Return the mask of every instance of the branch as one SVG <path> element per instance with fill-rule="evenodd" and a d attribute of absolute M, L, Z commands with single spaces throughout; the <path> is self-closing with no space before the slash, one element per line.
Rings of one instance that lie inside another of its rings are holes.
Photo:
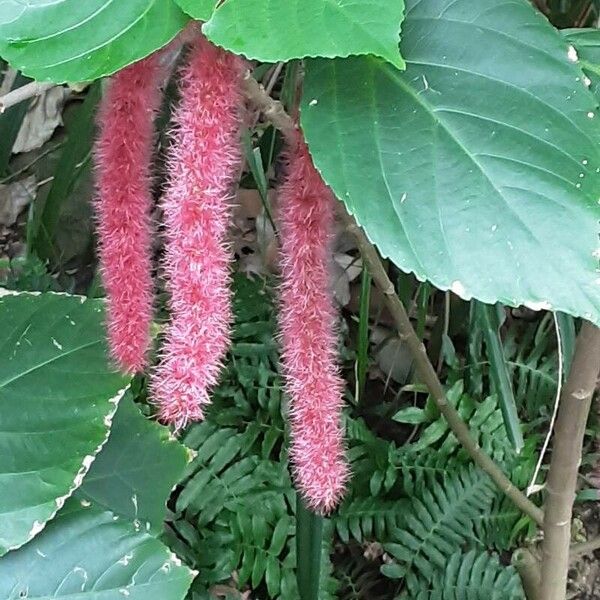
<path fill-rule="evenodd" d="M 34 81 L 11 91 L 0 97 L 0 114 L 4 112 L 7 109 L 21 102 L 42 94 L 49 89 L 56 86 L 56 84 L 49 82 L 36 82 Z"/>
<path fill-rule="evenodd" d="M 575 499 L 577 479 L 586 424 L 600 367 L 600 329 L 588 322 L 584 321 L 576 342 L 575 353 L 569 375 L 561 396 L 560 406 L 556 422 L 552 456 L 546 484 L 547 497 L 543 529 L 544 533 L 542 565 L 541 597 L 545 600 L 564 600 L 566 596 L 567 575 L 569 564 L 569 545 L 571 537 L 572 508 Z"/>
<path fill-rule="evenodd" d="M 256 81 L 248 70 L 243 80 L 245 96 L 256 109 L 263 113 L 266 119 L 270 121 L 273 126 L 280 131 L 282 135 L 288 144 L 292 144 L 297 140 L 298 130 L 296 125 L 292 118 L 287 114 L 281 102 L 275 100 L 268 95 L 263 86 Z"/>
<path fill-rule="evenodd" d="M 582 556 L 594 553 L 596 550 L 600 549 L 600 536 L 584 542 L 575 544 L 570 547 L 570 555 L 569 559 L 571 563 Z"/>
<path fill-rule="evenodd" d="M 504 494 L 508 496 L 516 506 L 541 526 L 543 521 L 543 512 L 518 489 L 511 482 L 490 457 L 482 451 L 471 435 L 468 427 L 455 409 L 448 401 L 435 369 L 427 356 L 425 348 L 415 333 L 407 313 L 395 290 L 375 249 L 351 216 L 341 209 L 340 214 L 348 230 L 356 239 L 362 255 L 368 266 L 374 281 L 383 294 L 385 302 L 393 318 L 401 339 L 405 342 L 413 358 L 418 373 L 456 437 L 479 467 L 486 472 Z M 246 96 L 282 134 L 288 143 L 294 143 L 297 138 L 297 127 L 292 119 L 285 111 L 282 105 L 268 96 L 265 91 L 248 73 L 245 78 L 244 83 Z"/>

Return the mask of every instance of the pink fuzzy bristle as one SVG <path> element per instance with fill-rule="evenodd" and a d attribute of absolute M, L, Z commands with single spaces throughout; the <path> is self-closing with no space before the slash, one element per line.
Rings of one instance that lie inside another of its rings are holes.
<path fill-rule="evenodd" d="M 213 45 L 201 36 L 191 46 L 188 61 L 181 73 L 181 102 L 174 114 L 174 139 L 168 158 L 168 185 L 163 200 L 166 236 L 165 270 L 167 274 L 172 319 L 162 352 L 162 361 L 152 378 L 151 386 L 154 400 L 159 405 L 159 416 L 162 421 L 182 427 L 189 421 L 201 420 L 212 387 L 217 383 L 230 340 L 231 309 L 230 278 L 231 253 L 227 243 L 233 187 L 241 165 L 240 135 L 241 125 L 240 108 L 243 104 L 241 81 L 244 68 L 243 60 Z"/>
<path fill-rule="evenodd" d="M 290 401 L 291 439 L 290 455 L 296 482 L 308 506 L 317 512 L 327 513 L 334 509 L 343 495 L 350 471 L 345 459 L 341 422 L 344 384 L 337 365 L 336 313 L 331 290 L 330 265 L 334 218 L 334 198 L 316 170 L 303 140 L 299 138 L 296 146 L 288 151 L 287 177 L 279 192 L 279 214 L 281 239 L 282 271 L 280 322 L 282 338 L 282 362 L 286 388 Z"/>
<path fill-rule="evenodd" d="M 151 165 L 154 142 L 154 121 L 162 100 L 161 86 L 166 73 L 161 63 L 161 52 L 155 54 L 120 71 L 113 77 L 101 102 L 98 115 L 99 135 L 95 148 L 96 174 L 98 194 L 96 209 L 98 221 L 100 267 L 107 296 L 107 326 L 111 354 L 122 369 L 128 372 L 135 372 L 144 368 L 150 341 L 150 327 L 152 318 L 151 233 Z"/>

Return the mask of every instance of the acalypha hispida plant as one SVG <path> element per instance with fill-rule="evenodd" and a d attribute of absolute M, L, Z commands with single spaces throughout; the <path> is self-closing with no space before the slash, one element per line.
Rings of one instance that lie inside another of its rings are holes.
<path fill-rule="evenodd" d="M 160 363 L 151 374 L 151 391 L 162 421 L 181 429 L 187 422 L 201 420 L 229 346 L 232 315 L 230 284 L 231 255 L 227 238 L 234 189 L 241 165 L 240 136 L 244 105 L 241 83 L 246 66 L 243 59 L 211 44 L 201 34 L 193 37 L 180 77 L 180 104 L 175 108 L 172 127 L 173 140 L 167 161 L 168 180 L 162 198 L 166 245 L 164 264 L 170 296 L 171 319 L 160 355 Z M 279 189 L 282 275 L 280 313 L 283 371 L 290 400 L 292 443 L 290 451 L 296 481 L 308 505 L 319 512 L 331 512 L 342 496 L 349 472 L 345 458 L 340 420 L 343 386 L 338 370 L 336 352 L 335 309 L 331 293 L 329 260 L 334 218 L 334 198 L 316 170 L 299 130 L 296 141 L 285 150 L 285 180 Z M 151 165 L 155 119 L 162 97 L 160 90 L 166 74 L 159 52 L 119 72 L 111 82 L 100 111 L 100 132 L 96 147 L 100 257 L 108 299 L 108 330 L 112 355 L 124 371 L 135 372 L 147 366 L 152 315 L 151 198 Z"/>

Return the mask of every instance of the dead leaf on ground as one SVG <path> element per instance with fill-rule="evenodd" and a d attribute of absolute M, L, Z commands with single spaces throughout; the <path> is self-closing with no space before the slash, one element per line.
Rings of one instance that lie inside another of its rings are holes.
<path fill-rule="evenodd" d="M 14 224 L 22 210 L 34 199 L 37 188 L 36 177 L 32 175 L 21 180 L 8 184 L 0 184 L 0 224 L 10 226 Z"/>
<path fill-rule="evenodd" d="M 28 152 L 40 147 L 50 139 L 58 126 L 62 125 L 62 111 L 66 100 L 70 94 L 68 88 L 57 86 L 50 89 L 33 100 L 26 114 L 13 147 L 13 153 Z"/>

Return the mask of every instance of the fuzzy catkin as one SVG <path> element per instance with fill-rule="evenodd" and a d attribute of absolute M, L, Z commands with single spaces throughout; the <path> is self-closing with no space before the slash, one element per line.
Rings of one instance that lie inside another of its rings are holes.
<path fill-rule="evenodd" d="M 151 255 L 151 167 L 154 139 L 154 121 L 162 100 L 161 86 L 166 72 L 161 63 L 161 53 L 156 53 L 116 73 L 112 79 L 100 104 L 98 116 L 99 135 L 95 148 L 97 193 L 96 210 L 98 222 L 100 268 L 107 295 L 107 326 L 111 355 L 125 372 L 135 372 L 144 368 L 150 341 L 150 328 L 152 317 L 153 289 Z"/>
<path fill-rule="evenodd" d="M 290 455 L 296 482 L 308 506 L 317 512 L 328 513 L 335 507 L 343 494 L 350 473 L 345 459 L 341 422 L 344 386 L 337 363 L 336 314 L 331 288 L 330 264 L 334 219 L 334 198 L 316 170 L 303 140 L 299 138 L 296 146 L 288 151 L 287 177 L 279 191 L 279 218 L 280 222 L 282 283 L 281 287 L 280 326 L 282 341 L 282 361 L 286 390 L 290 399 L 291 443 Z"/>
<path fill-rule="evenodd" d="M 188 61 L 181 73 L 181 102 L 175 112 L 173 138 L 168 160 L 168 184 L 163 201 L 166 241 L 165 271 L 167 275 L 172 319 L 162 351 L 162 362 L 153 375 L 151 385 L 153 397 L 159 408 L 159 419 L 180 428 L 188 422 L 202 420 L 204 408 L 209 401 L 209 391 L 216 384 L 230 340 L 231 309 L 230 270 L 231 253 L 227 243 L 228 226 L 230 221 L 232 188 L 239 173 L 241 160 L 240 139 L 240 112 L 243 101 L 241 82 L 244 66 L 243 60 L 213 45 L 203 37 L 198 37 L 191 46 Z"/>

